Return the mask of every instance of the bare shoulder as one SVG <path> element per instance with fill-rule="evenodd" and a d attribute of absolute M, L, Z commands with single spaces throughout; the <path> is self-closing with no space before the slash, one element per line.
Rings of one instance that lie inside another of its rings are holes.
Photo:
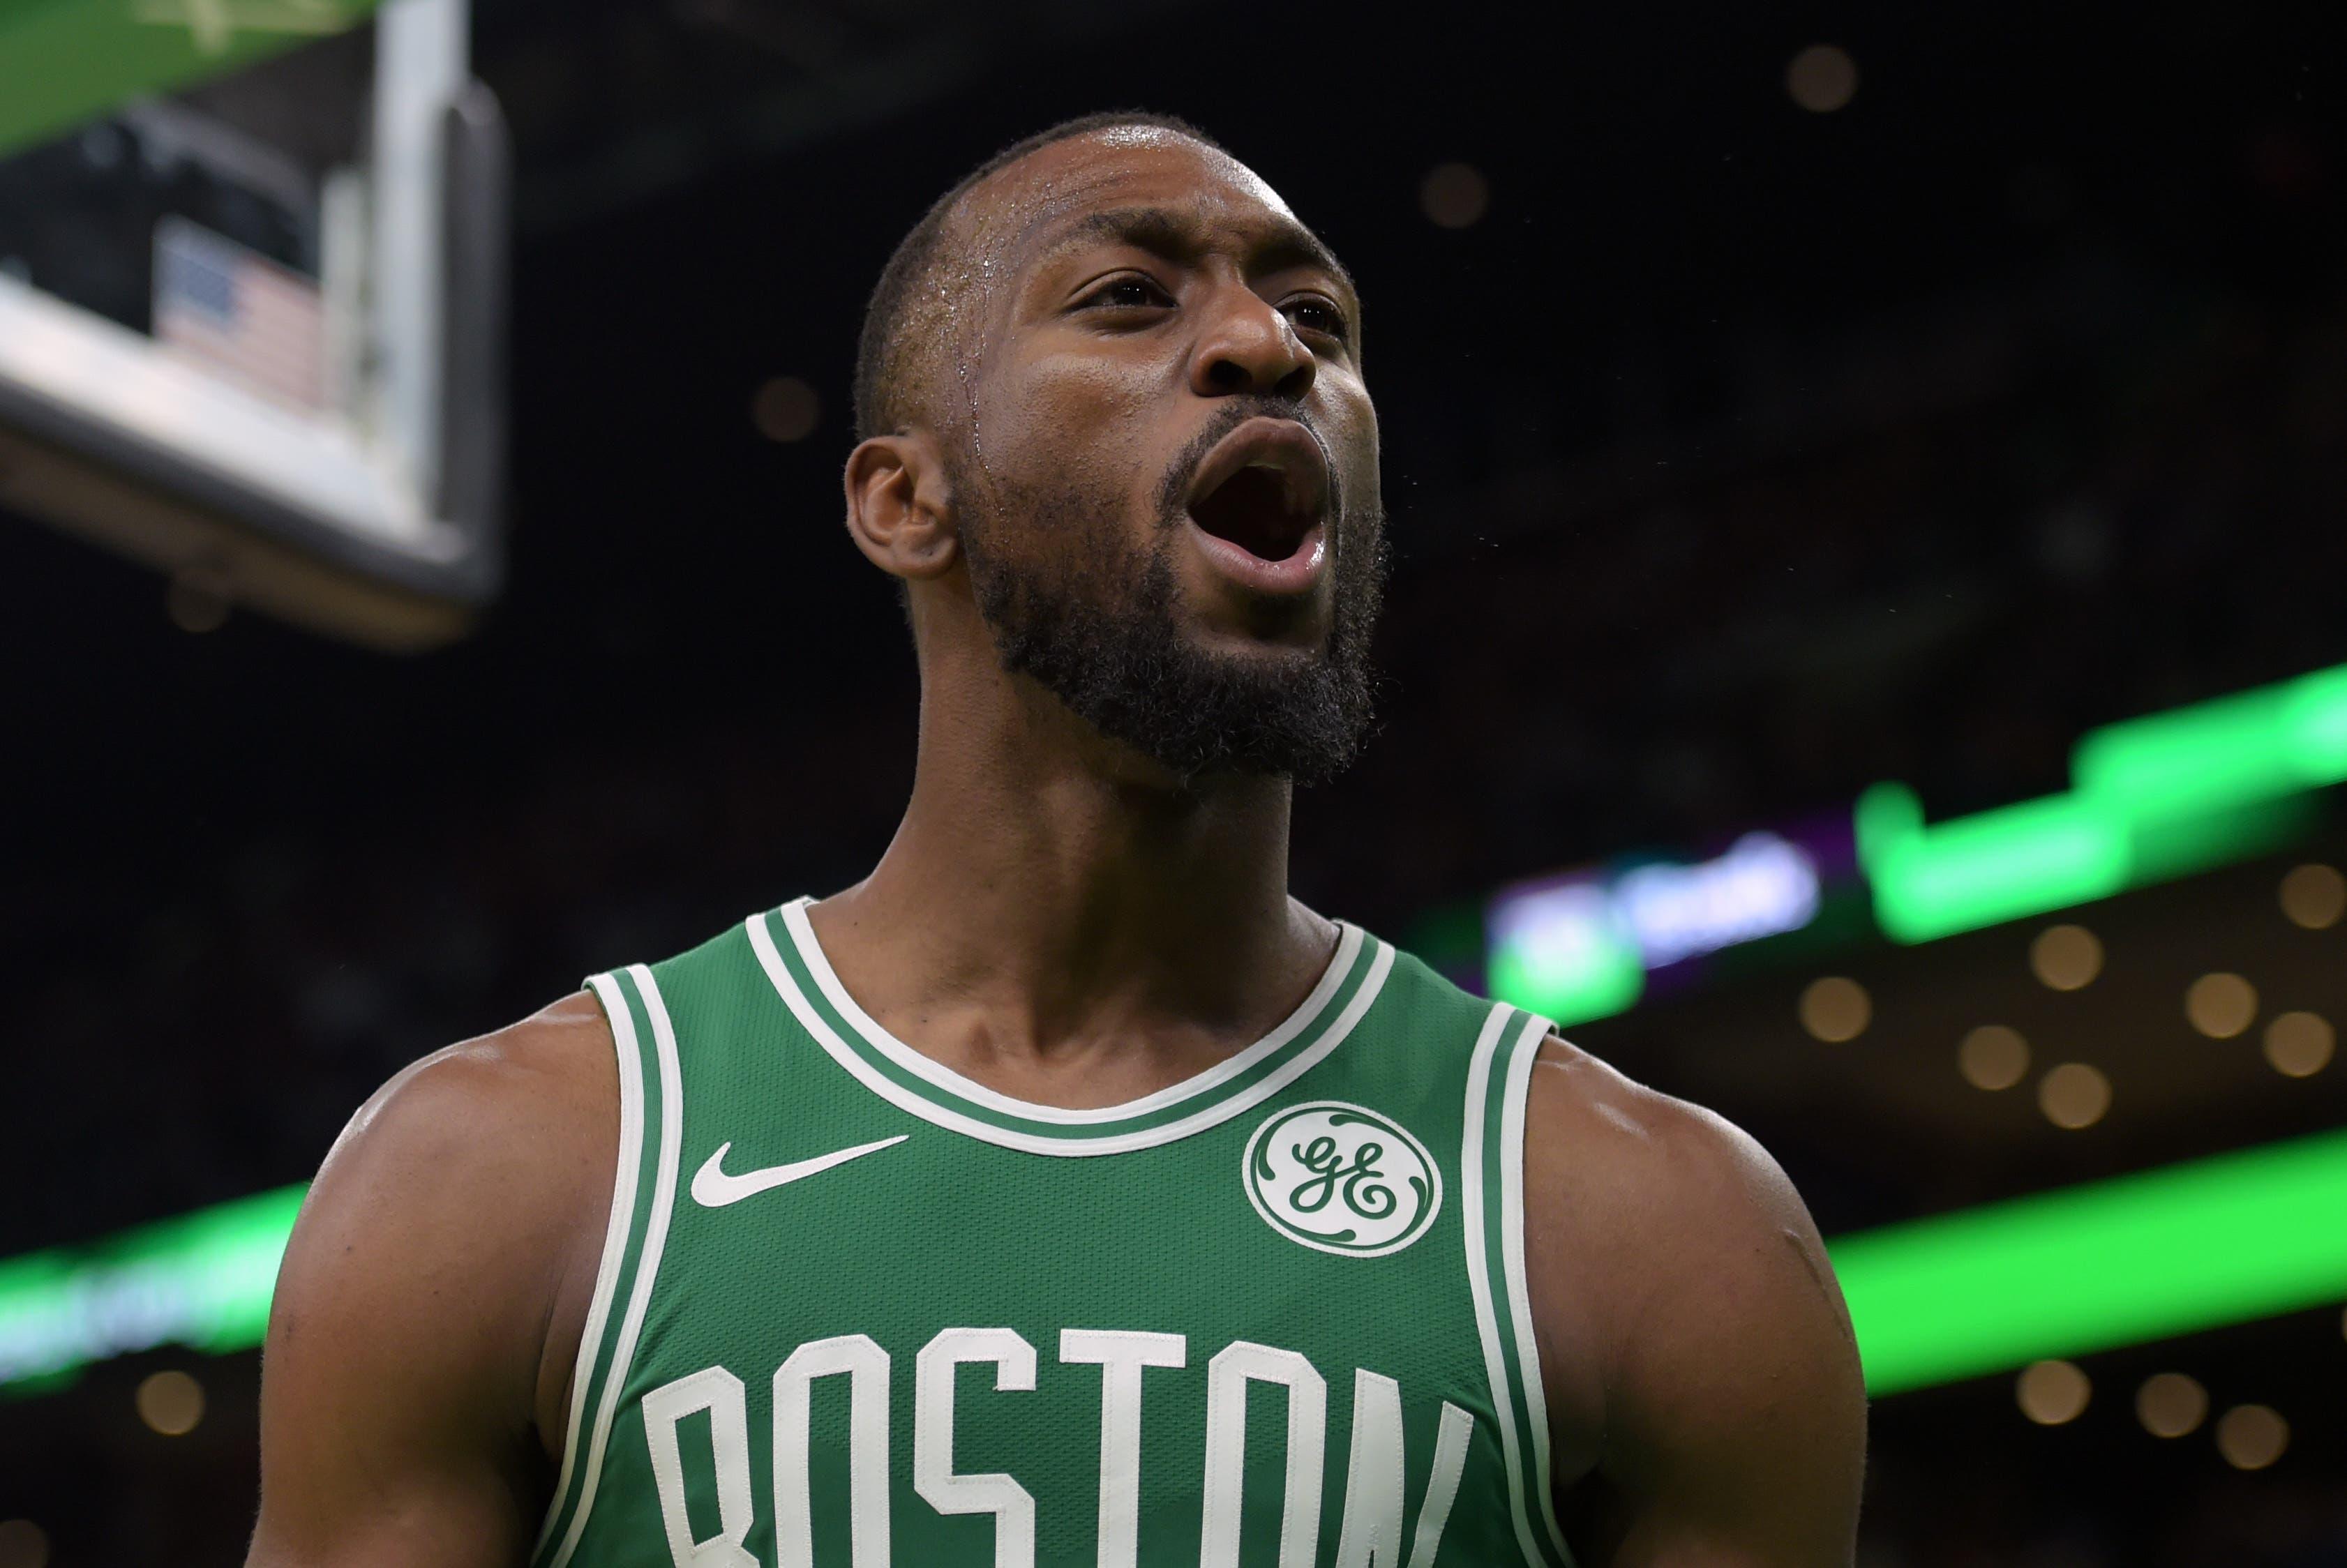
<path fill-rule="evenodd" d="M 1760 1143 L 1717 1113 L 1647 1088 L 1554 1037 L 1543 1043 L 1529 1089 L 1524 1162 L 1526 1271 L 1555 1430 L 1559 1483 L 1582 1482 L 1599 1563 L 1711 1560 L 1826 1563 L 1848 1562 L 1863 1457 L 1864 1402 L 1854 1335 L 1819 1232 L 1793 1184 Z"/>
<path fill-rule="evenodd" d="M 1759 1143 L 1727 1120 L 1700 1106 L 1650 1089 L 1553 1035 L 1542 1043 L 1533 1071 L 1527 1103 L 1527 1203 L 1549 1197 L 1553 1221 L 1573 1225 L 1586 1242 L 1614 1233 L 1649 1257 L 1687 1251 L 1717 1265 L 1721 1248 L 1811 1251 L 1823 1263 L 1806 1209 L 1784 1171 Z"/>
<path fill-rule="evenodd" d="M 301 1331 L 301 1307 L 327 1274 L 365 1277 L 388 1266 L 456 1284 L 478 1305 L 543 1290 L 568 1267 L 575 1241 L 617 1156 L 617 1073 L 608 1025 L 590 994 L 577 993 L 520 1021 L 412 1062 L 364 1103 L 326 1155 L 296 1228 L 279 1296 L 286 1337 Z"/>
<path fill-rule="evenodd" d="M 560 1326 L 576 1285 L 595 1267 L 618 1143 L 618 1076 L 609 1025 L 593 996 L 579 991 L 514 1024 L 426 1056 L 395 1075 L 359 1109 L 328 1153 L 297 1227 L 278 1296 L 284 1338 L 300 1333 L 302 1307 L 313 1296 L 340 1297 L 339 1281 L 379 1286 L 378 1276 L 394 1273 L 410 1293 L 419 1289 L 461 1302 L 479 1333 L 526 1324 L 533 1334 Z M 562 1358 L 534 1357 L 522 1368 L 537 1378 Z M 370 1288 L 370 1298 L 390 1302 L 401 1292 Z"/>
<path fill-rule="evenodd" d="M 415 1561 L 509 1562 L 537 1511 L 600 1250 L 618 1143 L 618 1076 L 609 1029 L 593 997 L 579 992 L 508 1027 L 434 1053 L 399 1072 L 360 1108 L 327 1156 L 301 1214 L 281 1269 L 262 1366 L 262 1512 L 252 1562 L 375 1562 L 362 1543 L 384 1532 L 443 1543 Z"/>
<path fill-rule="evenodd" d="M 582 991 L 563 999 L 520 1021 L 425 1056 L 397 1073 L 360 1107 L 329 1152 L 315 1188 L 321 1197 L 370 1201 L 424 1194 L 487 1180 L 518 1200 L 560 1193 L 591 1167 L 599 1178 L 608 1175 L 608 1163 L 581 1134 L 617 1116 L 617 1073 L 609 1026 L 592 995 Z"/>

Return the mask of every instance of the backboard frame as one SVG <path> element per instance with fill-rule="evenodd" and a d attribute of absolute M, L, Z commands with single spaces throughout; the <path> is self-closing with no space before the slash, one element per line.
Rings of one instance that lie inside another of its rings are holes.
<path fill-rule="evenodd" d="M 469 76 L 466 0 L 391 0 L 375 14 L 375 87 L 368 170 L 355 187 L 364 203 L 368 285 L 356 303 L 369 374 L 359 406 L 314 415 L 280 405 L 170 354 L 150 338 L 0 272 L 0 500 L 170 573 L 192 575 L 210 591 L 331 634 L 391 651 L 427 648 L 458 637 L 501 585 L 503 548 L 504 355 L 508 154 L 494 97 Z"/>

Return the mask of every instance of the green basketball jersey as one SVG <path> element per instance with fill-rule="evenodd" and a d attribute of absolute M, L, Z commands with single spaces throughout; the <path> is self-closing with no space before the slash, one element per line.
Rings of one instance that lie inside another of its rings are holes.
<path fill-rule="evenodd" d="M 532 1562 L 539 1568 L 886 1568 L 887 1564 L 1196 1568 L 1571 1568 L 1549 1497 L 1549 1441 L 1522 1264 L 1522 1155 L 1528 1079 L 1547 1020 L 1463 993 L 1409 956 L 1348 925 L 1326 976 L 1278 1029 L 1205 1073 L 1122 1106 L 1072 1112 L 1013 1100 L 951 1071 L 887 1034 L 844 989 L 816 942 L 801 899 L 664 963 L 591 977 L 616 1040 L 621 1090 L 620 1155 L 601 1262 L 579 1350 L 556 1495 Z"/>

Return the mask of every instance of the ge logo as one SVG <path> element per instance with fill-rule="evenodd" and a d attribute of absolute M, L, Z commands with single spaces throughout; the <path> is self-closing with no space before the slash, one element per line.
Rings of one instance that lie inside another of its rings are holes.
<path fill-rule="evenodd" d="M 1424 1145 L 1395 1122 L 1364 1108 L 1335 1101 L 1287 1107 L 1260 1124 L 1244 1151 L 1244 1180 L 1248 1197 L 1258 1214 L 1278 1232 L 1310 1248 L 1340 1255 L 1372 1257 L 1399 1251 L 1426 1233 L 1440 1208 L 1441 1180 Z"/>

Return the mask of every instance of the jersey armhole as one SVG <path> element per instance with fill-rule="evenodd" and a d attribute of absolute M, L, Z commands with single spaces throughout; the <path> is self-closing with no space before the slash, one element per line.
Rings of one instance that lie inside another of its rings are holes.
<path fill-rule="evenodd" d="M 1546 1401 L 1526 1282 L 1523 1187 L 1525 1118 L 1530 1076 L 1542 1043 L 1554 1027 L 1547 1019 L 1501 1003 L 1487 1015 L 1470 1065 L 1461 1168 L 1469 1277 L 1508 1481 L 1512 1522 L 1528 1568 L 1574 1568 L 1554 1512 Z"/>
<path fill-rule="evenodd" d="M 590 1303 L 573 1362 L 563 1446 L 557 1482 L 529 1560 L 533 1564 L 547 1564 L 563 1523 L 578 1512 L 585 1480 L 581 1472 L 585 1423 L 601 1370 L 609 1371 L 613 1302 L 633 1251 L 645 1131 L 645 1082 L 636 1022 L 617 979 L 609 973 L 589 977 L 586 983 L 602 1009 L 613 1043 L 620 1090 L 620 1133 L 609 1214 Z"/>

